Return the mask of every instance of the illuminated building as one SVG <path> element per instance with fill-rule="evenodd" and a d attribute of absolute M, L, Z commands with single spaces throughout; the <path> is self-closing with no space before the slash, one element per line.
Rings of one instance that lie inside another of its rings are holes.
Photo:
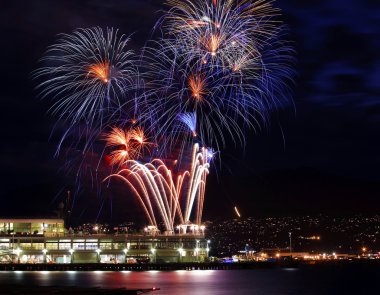
<path fill-rule="evenodd" d="M 64 228 L 64 219 L 0 219 L 0 262 L 5 263 L 93 263 L 148 263 L 201 262 L 207 260 L 210 247 L 202 232 L 170 235 L 163 235 L 156 231 L 145 230 L 143 234 L 81 234 L 68 233 Z"/>

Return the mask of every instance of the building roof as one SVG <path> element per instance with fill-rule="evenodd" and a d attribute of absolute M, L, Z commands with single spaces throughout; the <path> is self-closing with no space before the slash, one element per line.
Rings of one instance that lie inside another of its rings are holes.
<path fill-rule="evenodd" d="M 0 216 L 0 223 L 64 223 L 64 219 L 58 218 L 33 218 L 35 217 L 29 218 L 1 218 Z"/>

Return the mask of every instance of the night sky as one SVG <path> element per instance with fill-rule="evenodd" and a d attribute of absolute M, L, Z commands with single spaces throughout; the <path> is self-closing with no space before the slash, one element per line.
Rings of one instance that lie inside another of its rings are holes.
<path fill-rule="evenodd" d="M 207 185 L 204 216 L 208 219 L 234 217 L 233 206 L 237 205 L 244 216 L 302 215 L 324 213 L 337 215 L 380 213 L 380 2 L 376 0 L 310 0 L 306 1 L 278 0 L 276 5 L 283 10 L 283 19 L 289 26 L 288 39 L 292 41 L 297 54 L 295 85 L 292 86 L 294 104 L 285 105 L 279 113 L 273 113 L 270 126 L 256 134 L 247 134 L 248 145 L 244 148 L 231 146 L 222 152 L 222 162 L 213 167 Z M 38 99 L 30 73 L 38 67 L 38 61 L 48 46 L 55 42 L 58 33 L 69 33 L 75 29 L 95 26 L 119 28 L 122 33 L 133 34 L 131 46 L 137 53 L 149 37 L 153 25 L 164 7 L 161 0 L 53 1 L 49 0 L 21 1 L 2 1 L 0 12 L 1 99 L 0 118 L 1 137 L 0 154 L 0 216 L 25 216 L 50 214 L 74 183 L 61 168 L 62 162 L 54 157 L 57 140 L 50 136 L 54 121 L 47 113 L 49 102 Z M 83 190 L 76 200 L 73 215 L 80 221 L 94 221 L 100 212 L 99 219 L 113 221 L 132 218 L 139 209 L 127 196 L 98 196 L 92 191 Z M 101 211 L 101 202 L 106 200 Z"/>

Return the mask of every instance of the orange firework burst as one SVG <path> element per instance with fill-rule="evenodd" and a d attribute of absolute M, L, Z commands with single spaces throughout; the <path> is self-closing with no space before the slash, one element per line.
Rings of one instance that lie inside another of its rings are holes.
<path fill-rule="evenodd" d="M 143 152 L 144 149 L 149 147 L 150 146 L 154 144 L 150 142 L 149 142 L 147 137 L 146 137 L 144 132 L 142 128 L 140 127 L 135 127 L 137 128 L 132 128 L 129 132 L 131 140 L 131 145 L 136 153 L 137 156 L 140 157 L 142 156 Z"/>
<path fill-rule="evenodd" d="M 104 129 L 109 123 L 108 119 L 112 117 L 114 111 L 127 103 L 132 105 L 135 101 L 129 98 L 129 92 L 134 93 L 136 77 L 139 77 L 135 58 L 132 51 L 127 50 L 128 36 L 118 34 L 118 30 L 111 28 L 104 29 L 97 27 L 84 29 L 78 28 L 70 34 L 62 34 L 59 40 L 47 50 L 47 55 L 43 57 L 44 65 L 35 71 L 33 75 L 38 80 L 41 97 L 51 98 L 53 102 L 50 112 L 60 118 L 64 118 L 70 125 L 68 129 L 73 130 L 85 123 L 91 135 L 86 132 L 79 132 L 75 135 L 80 143 L 83 139 L 88 142 L 83 147 L 87 149 L 92 144 L 98 129 Z M 62 139 L 66 137 L 65 133 Z"/>
<path fill-rule="evenodd" d="M 117 127 L 113 127 L 111 131 L 109 133 L 105 134 L 104 139 L 106 142 L 106 146 L 114 147 L 124 145 L 124 146 L 128 145 L 130 139 L 130 135 L 129 132 Z"/>
<path fill-rule="evenodd" d="M 109 64 L 107 61 L 92 65 L 89 68 L 89 74 L 95 78 L 100 80 L 105 83 L 108 83 L 109 81 L 109 75 L 110 73 L 109 68 Z"/>
<path fill-rule="evenodd" d="M 189 78 L 188 85 L 193 97 L 198 101 L 199 101 L 203 100 L 204 96 L 206 93 L 205 86 L 206 88 L 206 83 L 204 77 L 203 77 L 199 74 L 194 74 L 196 75 L 191 75 Z"/>
<path fill-rule="evenodd" d="M 133 150 L 130 146 L 130 140 L 131 138 L 129 132 L 117 127 L 113 127 L 111 131 L 103 136 L 106 143 L 106 147 L 115 147 L 116 149 L 111 152 L 109 156 L 111 157 L 111 164 L 117 164 L 121 165 L 123 163 L 127 160 L 134 156 Z"/>
<path fill-rule="evenodd" d="M 114 165 L 116 164 L 121 165 L 131 158 L 128 150 L 114 150 L 116 151 L 112 151 L 109 155 L 111 159 L 111 164 Z"/>
<path fill-rule="evenodd" d="M 216 55 L 219 48 L 222 43 L 224 38 L 223 35 L 219 34 L 211 34 L 211 36 L 203 41 L 204 45 L 207 49 L 211 56 L 215 56 Z M 218 25 L 217 25 L 218 27 L 220 26 Z"/>
<path fill-rule="evenodd" d="M 106 142 L 106 147 L 111 147 L 115 148 L 110 154 L 112 164 L 117 164 L 122 165 L 126 161 L 132 159 L 136 159 L 142 156 L 144 148 L 145 148 L 152 144 L 147 139 L 141 127 L 132 128 L 127 131 L 123 129 L 117 127 L 113 127 L 109 133 L 105 134 L 104 139 Z"/>
<path fill-rule="evenodd" d="M 146 143 L 146 138 L 144 132 L 141 127 L 136 127 L 138 128 L 131 129 L 130 134 L 131 138 L 138 142 L 138 143 L 142 145 Z"/>

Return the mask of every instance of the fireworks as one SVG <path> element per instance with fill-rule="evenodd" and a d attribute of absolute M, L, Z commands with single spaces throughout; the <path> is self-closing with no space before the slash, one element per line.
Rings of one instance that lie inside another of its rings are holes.
<path fill-rule="evenodd" d="M 38 87 L 42 97 L 50 97 L 55 100 L 50 110 L 61 119 L 69 121 L 73 125 L 84 122 L 91 127 L 105 124 L 107 115 L 114 109 L 119 107 L 124 101 L 126 92 L 133 87 L 133 80 L 137 75 L 132 52 L 127 49 L 128 38 L 124 35 L 119 36 L 117 30 L 111 29 L 104 30 L 98 27 L 86 29 L 79 29 L 70 34 L 62 34 L 57 43 L 49 48 L 46 55 L 42 60 L 45 66 L 35 71 L 34 76 L 42 81 Z"/>
<path fill-rule="evenodd" d="M 183 172 L 175 178 L 172 172 L 161 159 L 155 159 L 146 164 L 142 164 L 136 161 L 126 161 L 126 167 L 105 179 L 116 178 L 120 179 L 128 185 L 137 198 L 151 225 L 158 226 L 160 220 L 162 221 L 167 232 L 173 233 L 175 222 L 182 225 L 191 223 L 192 215 L 196 224 L 200 225 L 202 216 L 204 197 L 206 181 L 206 177 L 209 172 L 209 163 L 207 157 L 207 150 L 204 148 L 200 149 L 198 144 L 194 144 L 191 165 L 190 169 Z M 193 214 L 194 206 L 196 212 Z"/>
<path fill-rule="evenodd" d="M 163 32 L 163 37 L 158 42 L 154 41 L 144 49 L 144 58 L 148 66 L 147 75 L 149 93 L 152 94 L 147 107 L 155 117 L 160 126 L 155 133 L 162 133 L 160 137 L 171 136 L 172 143 L 182 139 L 177 137 L 181 127 L 175 119 L 179 114 L 195 113 L 197 119 L 198 137 L 201 143 L 215 146 L 219 151 L 225 144 L 226 135 L 230 136 L 233 140 L 244 144 L 245 129 L 254 128 L 259 125 L 266 124 L 271 111 L 281 105 L 281 101 L 287 97 L 287 82 L 291 80 L 292 51 L 282 39 L 283 28 L 277 18 L 280 11 L 272 6 L 272 1 L 259 0 L 255 1 L 244 0 L 240 1 L 225 0 L 217 1 L 168 0 L 169 12 L 156 24 Z"/>
<path fill-rule="evenodd" d="M 85 141 L 83 153 L 98 139 L 105 141 L 105 147 L 99 154 L 107 154 L 118 171 L 105 179 L 120 179 L 127 184 L 140 203 L 151 225 L 158 226 L 162 220 L 167 232 L 174 232 L 176 222 L 185 227 L 192 222 L 200 227 L 202 217 L 206 180 L 210 164 L 216 153 L 226 145 L 226 136 L 244 145 L 246 130 L 266 124 L 270 113 L 287 98 L 288 83 L 291 79 L 292 50 L 283 39 L 283 27 L 278 19 L 279 10 L 273 6 L 273 0 L 167 0 L 168 11 L 156 26 L 156 30 L 162 32 L 161 38 L 149 41 L 138 61 L 127 48 L 128 38 L 113 29 L 103 30 L 99 28 L 79 29 L 70 34 L 63 34 L 58 42 L 50 48 L 43 60 L 44 66 L 35 72 L 35 77 L 42 80 L 38 87 L 43 97 L 53 98 L 52 112 L 69 125 L 59 145 L 77 126 L 80 131 L 79 140 Z M 181 164 L 188 155 L 192 147 L 190 166 L 181 170 Z M 163 158 L 169 155 L 175 164 L 171 167 Z M 239 210 L 235 207 L 236 214 L 240 217 Z"/>
<path fill-rule="evenodd" d="M 89 75 L 96 79 L 100 80 L 101 81 L 105 84 L 106 84 L 109 82 L 110 74 L 109 70 L 109 66 L 108 62 L 106 62 L 102 63 L 96 64 L 89 66 L 88 71 Z"/>
<path fill-rule="evenodd" d="M 189 78 L 189 83 L 188 81 L 189 88 L 191 92 L 193 98 L 197 101 L 202 101 L 206 93 L 205 86 L 206 86 L 203 77 L 200 77 L 202 76 L 198 74 L 196 75 L 191 75 Z"/>
<path fill-rule="evenodd" d="M 255 1 L 249 0 L 243 0 L 239 1 L 229 0 L 213 1 L 213 5 L 208 1 L 199 0 L 195 1 L 189 0 L 169 0 L 165 2 L 170 8 L 167 15 L 164 18 L 164 28 L 169 36 L 174 38 L 173 42 L 182 47 L 186 55 L 195 57 L 199 61 L 207 61 L 215 65 L 219 65 L 224 63 L 224 59 L 231 51 L 240 50 L 246 52 L 251 56 L 260 55 L 260 50 L 267 42 L 278 30 L 278 21 L 276 17 L 279 13 L 279 9 L 273 8 L 272 1 L 260 0 Z"/>
<path fill-rule="evenodd" d="M 187 113 L 179 114 L 178 116 L 179 120 L 185 124 L 192 133 L 192 134 L 195 138 L 197 136 L 196 129 L 196 125 L 197 121 L 196 114 L 195 112 L 191 113 Z"/>
<path fill-rule="evenodd" d="M 117 127 L 113 127 L 110 132 L 106 133 L 103 138 L 106 142 L 106 147 L 110 147 L 114 148 L 109 155 L 112 159 L 111 163 L 120 165 L 124 164 L 127 160 L 141 158 L 144 149 L 153 144 L 146 139 L 144 132 L 141 127 L 132 128 L 127 131 L 123 129 Z"/>
<path fill-rule="evenodd" d="M 234 208 L 234 210 L 236 214 L 240 219 L 241 215 L 236 205 Z"/>

